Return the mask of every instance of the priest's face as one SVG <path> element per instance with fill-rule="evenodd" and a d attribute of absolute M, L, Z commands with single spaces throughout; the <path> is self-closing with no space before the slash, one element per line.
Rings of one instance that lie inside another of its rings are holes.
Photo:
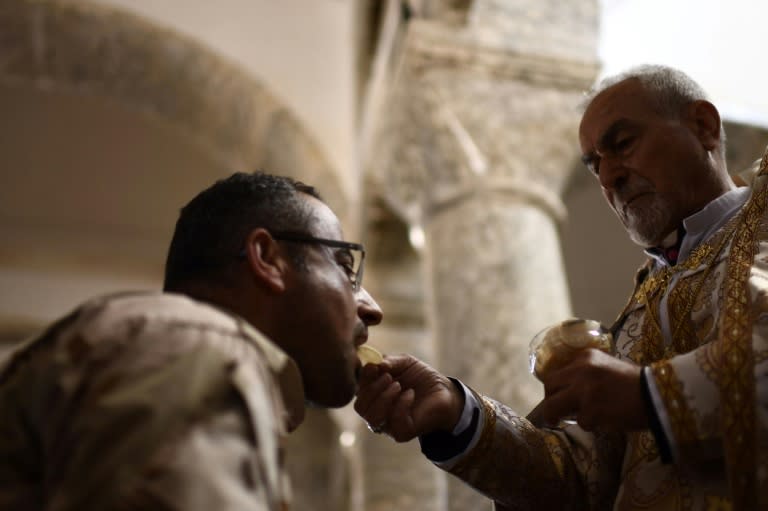
<path fill-rule="evenodd" d="M 595 97 L 585 112 L 580 125 L 579 135 L 584 161 L 598 179 L 605 199 L 618 217 L 634 242 L 645 247 L 657 245 L 681 224 L 684 218 L 694 213 L 723 192 L 722 183 L 715 185 L 717 172 L 710 147 L 703 143 L 695 122 L 685 111 L 678 116 L 662 115 L 646 90 L 638 80 L 630 79 L 612 86 Z"/>

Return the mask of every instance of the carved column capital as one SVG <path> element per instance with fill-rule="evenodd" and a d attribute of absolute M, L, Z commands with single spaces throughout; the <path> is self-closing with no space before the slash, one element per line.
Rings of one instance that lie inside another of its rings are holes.
<path fill-rule="evenodd" d="M 469 25 L 460 30 L 432 20 L 415 19 L 408 26 L 386 112 L 382 117 L 373 172 L 387 200 L 411 222 L 423 222 L 425 218 L 457 201 L 490 193 L 507 193 L 541 207 L 557 221 L 563 220 L 564 210 L 560 195 L 568 180 L 577 146 L 575 127 L 578 122 L 577 106 L 581 91 L 588 87 L 596 73 L 595 63 L 526 54 L 508 46 L 490 45 L 483 29 Z"/>
<path fill-rule="evenodd" d="M 569 316 L 571 310 L 556 223 L 566 216 L 560 196 L 568 183 L 578 154 L 577 126 L 579 97 L 598 73 L 593 49 L 594 34 L 588 30 L 596 13 L 596 0 L 414 0 L 414 12 L 397 47 L 389 98 L 379 116 L 379 133 L 369 166 L 376 189 L 397 214 L 424 228 L 423 266 L 428 288 L 427 324 L 434 339 L 437 367 L 524 413 L 540 399 L 541 385 L 528 373 L 527 348 L 530 339 L 539 329 Z M 451 481 L 448 486 L 449 509 L 479 509 L 483 504 L 477 494 Z"/>

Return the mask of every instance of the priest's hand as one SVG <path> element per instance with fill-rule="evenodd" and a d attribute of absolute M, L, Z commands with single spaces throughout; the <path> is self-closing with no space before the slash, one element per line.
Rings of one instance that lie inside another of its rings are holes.
<path fill-rule="evenodd" d="M 586 349 L 579 352 L 565 365 L 548 373 L 543 380 L 545 388 L 545 397 L 535 410 L 539 423 L 554 425 L 564 418 L 574 417 L 580 426 L 587 431 L 636 431 L 648 428 L 648 419 L 642 394 L 640 377 L 641 367 L 614 357 L 596 349 Z"/>
<path fill-rule="evenodd" d="M 354 408 L 374 432 L 384 432 L 399 442 L 405 442 L 422 435 L 440 430 L 451 431 L 459 420 L 464 404 L 464 396 L 448 378 L 425 363 L 409 355 L 393 355 L 385 357 L 381 364 L 366 364 L 360 372 L 358 393 Z"/>

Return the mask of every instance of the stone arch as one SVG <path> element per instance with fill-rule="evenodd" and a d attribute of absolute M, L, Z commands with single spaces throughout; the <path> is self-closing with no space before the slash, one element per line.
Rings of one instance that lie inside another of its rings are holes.
<path fill-rule="evenodd" d="M 0 83 L 46 90 L 59 90 L 103 96 L 144 113 L 162 118 L 195 139 L 219 160 L 236 169 L 262 166 L 328 184 L 336 207 L 342 206 L 341 190 L 324 156 L 294 115 L 258 81 L 232 63 L 192 39 L 157 25 L 145 18 L 116 8 L 84 1 L 42 1 L 21 0 L 5 3 L 0 12 Z"/>
<path fill-rule="evenodd" d="M 117 8 L 82 0 L 13 0 L 0 2 L 0 135 L 0 290 L 0 299 L 0 352 L 74 306 L 81 300 L 102 292 L 159 286 L 166 249 L 179 208 L 204 186 L 235 171 L 259 168 L 300 179 L 317 186 L 344 223 L 350 209 L 336 173 L 303 125 L 259 80 L 191 38 L 157 25 L 148 19 Z M 293 441 L 318 446 L 310 468 L 325 467 L 333 456 L 336 434 L 326 413 L 314 414 Z M 324 491 L 320 484 L 309 481 L 297 485 L 313 494 Z"/>
<path fill-rule="evenodd" d="M 57 277 L 79 273 L 78 281 L 98 270 L 110 278 L 61 294 L 79 297 L 133 280 L 141 287 L 154 284 L 161 273 L 166 246 L 179 208 L 204 186 L 235 171 L 261 168 L 316 184 L 343 222 L 348 221 L 349 202 L 338 178 L 322 151 L 291 111 L 259 80 L 199 42 L 125 10 L 85 0 L 13 0 L 0 3 L 0 169 L 0 233 L 5 241 L 0 251 L 0 281 L 18 287 L 19 282 L 44 281 L 46 286 L 55 280 L 39 278 L 42 271 L 54 271 Z M 5 307 L 12 299 L 0 295 L 0 317 L 19 316 Z"/>

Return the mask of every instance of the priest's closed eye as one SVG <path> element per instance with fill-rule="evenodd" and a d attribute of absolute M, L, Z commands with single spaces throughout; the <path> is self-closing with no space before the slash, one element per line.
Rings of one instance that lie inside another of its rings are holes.
<path fill-rule="evenodd" d="M 636 138 L 637 137 L 630 135 L 622 136 L 618 137 L 614 144 L 613 149 L 618 153 L 623 153 L 630 149 Z"/>

